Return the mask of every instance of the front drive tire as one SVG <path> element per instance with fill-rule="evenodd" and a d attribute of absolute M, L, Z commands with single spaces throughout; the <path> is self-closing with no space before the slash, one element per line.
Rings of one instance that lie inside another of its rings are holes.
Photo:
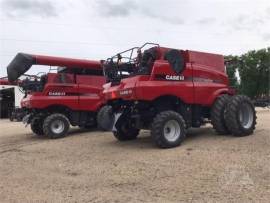
<path fill-rule="evenodd" d="M 186 136 L 186 127 L 185 122 L 183 118 L 179 113 L 172 111 L 163 111 L 156 116 L 153 121 L 151 129 L 151 136 L 154 141 L 158 147 L 163 148 L 170 148 L 174 147 L 179 146 Z"/>
<path fill-rule="evenodd" d="M 56 114 L 52 114 L 45 118 L 43 126 L 43 130 L 45 135 L 52 139 L 56 139 L 58 138 L 65 137 L 68 131 L 70 126 L 68 118 L 64 115 L 63 114 L 55 113 Z"/>
<path fill-rule="evenodd" d="M 114 122 L 114 115 L 112 111 L 112 107 L 108 105 L 104 105 L 99 111 L 97 115 L 97 121 L 98 129 L 105 131 L 110 131 L 112 129 Z"/>
<path fill-rule="evenodd" d="M 31 127 L 32 132 L 36 134 L 38 136 L 42 136 L 44 135 L 43 126 L 44 119 L 43 119 L 39 117 L 34 117 L 32 120 L 30 125 Z"/>
<path fill-rule="evenodd" d="M 225 113 L 225 119 L 226 125 L 230 130 L 234 136 L 238 136 L 238 137 L 251 135 L 253 132 L 255 128 L 256 122 L 256 114 L 254 106 L 250 99 L 246 96 L 242 95 L 237 95 L 233 97 L 232 98 L 228 104 Z"/>
<path fill-rule="evenodd" d="M 224 115 L 226 107 L 230 99 L 230 96 L 228 95 L 222 95 L 218 97 L 214 103 L 211 109 L 211 122 L 213 126 L 213 127 L 218 134 L 223 135 L 230 134 L 230 132 L 227 127 L 225 122 Z"/>

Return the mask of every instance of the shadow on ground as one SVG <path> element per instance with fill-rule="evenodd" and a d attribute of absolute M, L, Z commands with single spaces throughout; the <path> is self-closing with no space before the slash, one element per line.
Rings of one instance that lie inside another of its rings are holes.
<path fill-rule="evenodd" d="M 112 141 L 104 143 L 108 146 L 115 146 L 131 148 L 136 148 L 140 149 L 144 148 L 144 149 L 148 148 L 153 149 L 153 148 L 157 148 L 153 142 L 150 135 L 150 131 L 141 131 L 139 137 L 135 140 L 128 141 L 122 142 L 115 139 Z M 182 145 L 188 145 L 202 139 L 206 140 L 217 139 L 224 139 L 225 135 L 217 135 L 215 131 L 210 127 L 205 127 L 201 128 L 193 128 L 188 130 L 187 133 L 186 138 L 183 142 Z M 112 133 L 108 133 L 113 137 Z"/>

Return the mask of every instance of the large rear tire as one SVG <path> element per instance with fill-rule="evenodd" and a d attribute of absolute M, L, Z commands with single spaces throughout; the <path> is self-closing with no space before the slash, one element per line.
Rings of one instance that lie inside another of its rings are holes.
<path fill-rule="evenodd" d="M 214 103 L 211 109 L 211 122 L 216 132 L 221 135 L 230 134 L 230 132 L 226 125 L 224 115 L 226 108 L 227 105 L 229 101 L 230 97 L 229 95 L 222 95 L 218 97 Z"/>
<path fill-rule="evenodd" d="M 45 135 L 52 139 L 56 139 L 58 138 L 65 137 L 68 131 L 70 126 L 68 118 L 64 115 L 62 114 L 57 113 L 50 115 L 44 120 L 43 129 Z"/>
<path fill-rule="evenodd" d="M 43 119 L 39 117 L 34 117 L 32 120 L 30 125 L 31 127 L 32 132 L 36 134 L 38 136 L 42 136 L 44 135 L 43 126 L 44 119 Z"/>
<path fill-rule="evenodd" d="M 163 111 L 156 116 L 153 121 L 151 129 L 151 135 L 154 141 L 158 147 L 163 148 L 170 148 L 174 147 L 179 146 L 186 136 L 186 127 L 185 122 L 183 118 L 179 113 L 172 111 Z"/>
<path fill-rule="evenodd" d="M 225 113 L 225 119 L 226 125 L 231 132 L 234 136 L 247 136 L 252 134 L 255 128 L 256 122 L 256 112 L 253 104 L 250 99 L 246 96 L 242 95 L 237 95 L 233 97 L 232 98 L 228 104 Z"/>

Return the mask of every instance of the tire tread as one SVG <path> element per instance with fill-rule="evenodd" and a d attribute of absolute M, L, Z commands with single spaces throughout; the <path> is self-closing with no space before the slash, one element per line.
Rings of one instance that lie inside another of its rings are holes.
<path fill-rule="evenodd" d="M 226 107 L 229 101 L 230 97 L 231 96 L 224 94 L 226 95 L 222 95 L 217 98 L 211 109 L 211 122 L 213 126 L 213 127 L 218 134 L 223 135 L 229 134 L 230 132 L 226 125 L 224 117 L 224 113 L 226 109 Z"/>
<path fill-rule="evenodd" d="M 152 123 L 151 130 L 151 136 L 154 140 L 158 147 L 159 146 L 161 148 L 169 148 L 174 147 L 180 145 L 183 140 L 184 140 L 186 133 L 186 125 L 184 120 L 182 116 L 176 112 L 172 111 L 168 110 L 170 111 L 164 111 L 158 114 L 154 119 Z M 180 140 L 179 139 L 179 143 L 175 144 L 169 145 L 165 142 L 164 141 L 162 137 L 163 137 L 163 125 L 165 120 L 171 116 L 176 117 L 183 123 L 184 127 L 181 131 L 184 130 L 184 131 Z"/>
<path fill-rule="evenodd" d="M 255 129 L 256 123 L 256 118 L 257 120 L 256 114 L 253 103 L 252 102 L 250 98 L 244 95 L 237 95 L 232 98 L 232 99 L 228 104 L 227 109 L 225 113 L 225 120 L 226 124 L 231 131 L 234 136 L 247 136 L 251 134 L 252 134 Z M 249 103 L 252 107 L 254 110 L 254 120 L 252 125 L 251 128 L 246 130 L 241 127 L 238 122 L 238 113 L 239 108 L 244 102 Z"/>
<path fill-rule="evenodd" d="M 69 122 L 66 116 L 62 114 L 58 113 L 56 113 L 51 115 L 50 115 L 46 118 L 45 119 L 43 125 L 43 130 L 45 135 L 52 139 L 56 139 L 58 138 L 65 137 L 66 135 L 66 133 L 58 135 L 53 134 L 50 130 L 50 122 L 55 119 L 55 118 L 60 117 L 68 122 L 68 124 L 70 123 Z M 69 127 L 69 124 L 66 130 L 67 132 L 69 128 Z"/>

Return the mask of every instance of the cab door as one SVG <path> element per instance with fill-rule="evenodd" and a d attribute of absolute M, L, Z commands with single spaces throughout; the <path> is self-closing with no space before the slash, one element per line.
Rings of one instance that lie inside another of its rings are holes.
<path fill-rule="evenodd" d="M 48 76 L 48 82 L 45 87 L 46 93 L 50 98 L 51 99 L 47 101 L 52 103 L 52 105 L 64 105 L 71 109 L 76 110 L 78 107 L 78 86 L 75 82 L 74 74 L 64 73 L 49 73 Z"/>

